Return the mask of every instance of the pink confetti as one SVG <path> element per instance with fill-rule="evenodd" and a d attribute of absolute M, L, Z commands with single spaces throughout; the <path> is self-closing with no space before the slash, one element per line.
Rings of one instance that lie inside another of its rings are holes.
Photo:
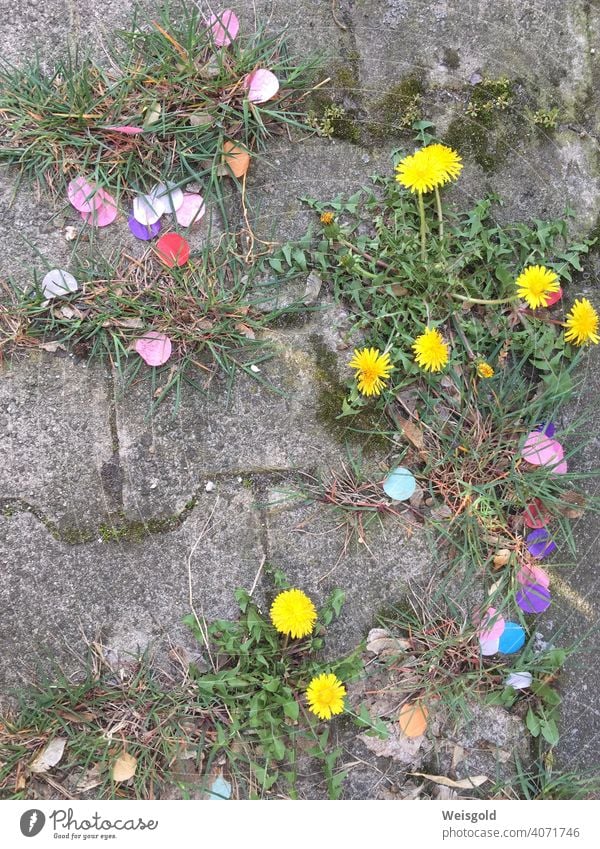
<path fill-rule="evenodd" d="M 200 194 L 184 192 L 183 197 L 183 202 L 176 212 L 176 219 L 179 225 L 183 227 L 188 227 L 195 223 L 199 222 L 204 215 L 206 209 L 204 200 Z"/>
<path fill-rule="evenodd" d="M 567 474 L 568 468 L 567 461 L 563 459 L 562 461 L 552 467 L 551 471 L 555 474 Z"/>
<path fill-rule="evenodd" d="M 547 435 L 538 431 L 534 431 L 529 433 L 525 441 L 522 451 L 522 455 L 525 460 L 533 465 L 554 466 L 562 461 L 564 457 L 564 450 L 561 444 L 557 440 L 549 438 Z"/>
<path fill-rule="evenodd" d="M 149 366 L 160 366 L 167 362 L 171 355 L 172 351 L 172 343 L 167 335 L 154 331 L 148 331 L 144 336 L 136 341 L 135 346 L 136 351 Z"/>
<path fill-rule="evenodd" d="M 555 292 L 551 292 L 546 294 L 546 303 L 545 305 L 547 308 L 552 306 L 562 299 L 563 295 L 562 288 L 558 287 L 560 288 Z"/>
<path fill-rule="evenodd" d="M 97 208 L 101 205 L 101 200 L 98 196 L 95 184 L 91 183 L 83 177 L 78 177 L 70 181 L 67 188 L 67 196 L 69 201 L 76 210 L 82 213 L 88 213 Z"/>
<path fill-rule="evenodd" d="M 264 69 L 258 69 L 245 77 L 244 85 L 248 90 L 248 97 L 251 102 L 258 103 L 262 103 L 266 102 L 276 95 L 279 89 L 279 81 L 275 74 L 268 70 Z"/>
<path fill-rule="evenodd" d="M 528 565 L 521 568 L 517 574 L 516 577 L 518 583 L 524 585 L 530 585 L 537 584 L 546 588 L 548 588 L 550 583 L 550 576 L 541 568 L 534 565 Z"/>
<path fill-rule="evenodd" d="M 114 222 L 118 214 L 116 200 L 107 192 L 103 189 L 98 189 L 96 196 L 100 204 L 89 212 L 80 212 L 81 216 L 85 222 L 93 226 L 104 227 Z"/>
<path fill-rule="evenodd" d="M 482 656 L 490 656 L 497 653 L 499 648 L 499 638 L 497 637 L 490 640 L 480 640 L 480 648 Z"/>
<path fill-rule="evenodd" d="M 239 29 L 239 20 L 232 10 L 226 10 L 217 15 L 211 15 L 207 22 L 207 26 L 211 33 L 214 42 L 216 46 L 221 47 L 228 46 L 237 36 Z"/>
<path fill-rule="evenodd" d="M 110 131 L 120 133 L 126 135 L 132 136 L 140 134 L 144 132 L 143 128 L 127 125 L 122 126 L 109 126 L 103 129 Z"/>
<path fill-rule="evenodd" d="M 479 636 L 481 642 L 487 642 L 495 639 L 499 639 L 503 632 L 505 627 L 505 621 L 503 617 L 497 613 L 496 608 L 490 607 L 484 615 L 479 626 Z"/>

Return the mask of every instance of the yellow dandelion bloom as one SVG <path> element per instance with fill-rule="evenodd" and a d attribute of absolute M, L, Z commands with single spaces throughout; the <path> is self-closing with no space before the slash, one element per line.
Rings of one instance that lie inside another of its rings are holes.
<path fill-rule="evenodd" d="M 364 348 L 360 350 L 355 349 L 353 357 L 348 366 L 356 370 L 356 378 L 359 391 L 366 396 L 379 395 L 384 387 L 385 383 L 393 368 L 390 362 L 389 353 L 381 354 L 377 348 Z"/>
<path fill-rule="evenodd" d="M 433 144 L 419 150 L 400 161 L 396 167 L 396 180 L 412 192 L 427 193 L 458 177 L 462 168 L 461 158 L 453 149 L 441 144 Z"/>
<path fill-rule="evenodd" d="M 333 674 L 322 674 L 312 679 L 307 689 L 306 694 L 309 708 L 318 718 L 326 720 L 344 711 L 344 698 L 346 690 L 341 681 Z"/>
<path fill-rule="evenodd" d="M 524 299 L 531 309 L 547 306 L 550 294 L 557 292 L 560 288 L 559 283 L 558 276 L 552 271 L 543 266 L 534 265 L 526 267 L 519 276 L 516 281 L 517 291 L 518 296 Z"/>
<path fill-rule="evenodd" d="M 478 376 L 485 379 L 493 377 L 495 373 L 494 368 L 486 362 L 481 361 L 477 365 L 477 372 Z"/>
<path fill-rule="evenodd" d="M 597 345 L 600 340 L 598 333 L 598 314 L 588 299 L 583 298 L 576 300 L 566 319 L 565 325 L 567 329 L 565 333 L 565 340 L 579 346 L 584 344 L 589 341 Z"/>
<path fill-rule="evenodd" d="M 330 211 L 326 211 L 321 213 L 320 218 L 320 222 L 324 225 L 330 225 L 334 222 L 335 218 L 334 213 Z"/>
<path fill-rule="evenodd" d="M 427 328 L 424 333 L 417 337 L 412 346 L 415 353 L 415 360 L 420 367 L 427 371 L 436 372 L 441 371 L 449 361 L 449 352 L 448 345 L 445 343 L 441 334 L 438 330 L 431 328 Z"/>
<path fill-rule="evenodd" d="M 291 589 L 280 592 L 274 600 L 270 610 L 271 620 L 277 631 L 293 638 L 300 638 L 306 636 L 312 632 L 317 616 L 317 612 L 311 599 L 303 592 L 297 589 Z"/>

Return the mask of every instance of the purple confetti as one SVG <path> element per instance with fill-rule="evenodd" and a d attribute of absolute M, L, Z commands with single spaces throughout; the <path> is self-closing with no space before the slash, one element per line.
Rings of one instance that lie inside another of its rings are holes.
<path fill-rule="evenodd" d="M 516 594 L 516 601 L 519 607 L 526 613 L 542 613 L 550 606 L 551 600 L 550 590 L 540 584 L 526 584 L 519 589 Z"/>
<path fill-rule="evenodd" d="M 552 439 L 556 432 L 556 426 L 551 422 L 546 422 L 536 426 L 535 430 L 540 432 Z"/>
<path fill-rule="evenodd" d="M 537 559 L 540 559 L 549 555 L 557 549 L 556 545 L 545 528 L 541 528 L 535 530 L 527 536 L 527 548 L 531 555 Z"/>
<path fill-rule="evenodd" d="M 160 220 L 150 225 L 143 225 L 132 216 L 128 217 L 128 226 L 133 235 L 138 239 L 148 241 L 155 237 L 160 232 L 161 228 Z"/>

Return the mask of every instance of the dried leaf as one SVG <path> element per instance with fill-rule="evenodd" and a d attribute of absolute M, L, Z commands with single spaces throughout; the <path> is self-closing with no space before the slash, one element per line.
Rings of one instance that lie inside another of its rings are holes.
<path fill-rule="evenodd" d="M 244 176 L 248 170 L 250 163 L 250 156 L 247 150 L 231 141 L 226 141 L 223 148 L 223 160 L 226 167 L 225 173 L 231 173 L 238 179 Z"/>
<path fill-rule="evenodd" d="M 76 787 L 77 792 L 81 793 L 86 792 L 102 784 L 103 778 L 102 780 L 103 764 L 97 763 L 82 774 L 77 782 Z"/>
<path fill-rule="evenodd" d="M 388 730 L 388 737 L 383 739 L 365 734 L 361 734 L 359 738 L 369 750 L 379 757 L 389 757 L 398 762 L 406 765 L 413 766 L 420 764 L 422 757 L 421 749 L 426 742 L 426 737 L 409 738 L 399 733 L 394 725 L 389 725 Z"/>
<path fill-rule="evenodd" d="M 209 113 L 205 112 L 197 112 L 192 114 L 189 119 L 190 125 L 196 127 L 212 125 L 216 120 L 214 116 Z"/>
<path fill-rule="evenodd" d="M 585 496 L 576 492 L 569 491 L 563 494 L 562 499 L 570 505 L 569 507 L 565 506 L 559 507 L 560 513 L 567 518 L 572 519 L 580 518 L 585 513 L 586 501 Z"/>
<path fill-rule="evenodd" d="M 386 629 L 376 628 L 370 631 L 367 638 L 367 643 L 366 647 L 367 651 L 377 654 L 384 652 L 401 652 L 409 650 L 410 644 L 408 640 L 400 638 L 394 638 Z"/>
<path fill-rule="evenodd" d="M 63 755 L 67 740 L 63 737 L 55 737 L 49 742 L 43 750 L 34 760 L 30 766 L 31 773 L 43 773 L 59 763 Z"/>
<path fill-rule="evenodd" d="M 307 306 L 316 303 L 322 286 L 322 279 L 315 271 L 311 271 L 306 281 L 303 302 Z"/>
<path fill-rule="evenodd" d="M 432 519 L 437 520 L 443 520 L 451 518 L 453 514 L 451 509 L 445 503 L 439 506 L 432 509 L 430 514 Z"/>
<path fill-rule="evenodd" d="M 128 753 L 124 751 L 115 762 L 112 768 L 112 777 L 115 782 L 123 782 L 132 778 L 135 774 L 137 767 L 137 759 Z"/>
<path fill-rule="evenodd" d="M 495 569 L 499 569 L 507 564 L 510 558 L 511 553 L 509 549 L 504 548 L 497 551 L 493 559 L 493 564 Z"/>
<path fill-rule="evenodd" d="M 38 348 L 47 352 L 54 353 L 58 350 L 67 350 L 63 344 L 56 341 L 50 341 L 52 342 L 43 343 L 39 344 Z"/>
<path fill-rule="evenodd" d="M 474 776 L 470 776 L 464 779 L 458 780 L 450 779 L 444 776 L 427 774 L 419 772 L 409 774 L 416 776 L 425 778 L 435 783 L 446 787 L 458 789 L 470 789 L 481 786 L 490 779 L 486 776 L 482 775 Z"/>
<path fill-rule="evenodd" d="M 237 331 L 247 338 L 253 340 L 257 337 L 253 329 L 247 325 L 242 323 L 239 323 L 235 325 Z"/>
<path fill-rule="evenodd" d="M 424 436 L 422 430 L 415 424 L 411 420 L 396 416 L 395 421 L 405 438 L 419 451 L 424 449 Z"/>

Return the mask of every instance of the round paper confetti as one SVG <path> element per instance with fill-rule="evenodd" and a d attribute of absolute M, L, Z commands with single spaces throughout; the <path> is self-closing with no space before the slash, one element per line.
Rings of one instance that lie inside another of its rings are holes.
<path fill-rule="evenodd" d="M 169 267 L 182 266 L 188 261 L 190 254 L 190 248 L 188 242 L 178 234 L 174 233 L 169 233 L 160 237 L 156 245 L 156 247 L 160 260 Z"/>
<path fill-rule="evenodd" d="M 135 198 L 133 202 L 133 217 L 142 225 L 150 226 L 158 221 L 166 211 L 165 207 L 162 200 L 146 195 L 140 195 Z"/>
<path fill-rule="evenodd" d="M 399 726 L 405 736 L 411 738 L 418 737 L 424 734 L 427 728 L 428 711 L 426 707 L 419 702 L 406 702 L 400 710 L 398 717 Z"/>
<path fill-rule="evenodd" d="M 554 305 L 563 298 L 563 293 L 562 288 L 558 287 L 560 288 L 555 292 L 548 293 L 546 296 L 546 307 L 548 308 Z"/>
<path fill-rule="evenodd" d="M 551 597 L 549 589 L 539 584 L 525 584 L 516 593 L 516 601 L 519 607 L 526 613 L 540 613 L 545 611 L 551 604 Z"/>
<path fill-rule="evenodd" d="M 166 213 L 175 213 L 183 203 L 184 195 L 183 191 L 175 184 L 171 183 L 159 183 L 150 192 L 149 197 L 159 200 L 162 204 Z"/>
<path fill-rule="evenodd" d="M 67 188 L 67 196 L 71 204 L 77 211 L 89 213 L 92 209 L 96 208 L 100 205 L 101 201 L 97 193 L 96 186 L 83 177 L 78 177 L 70 181 Z"/>
<path fill-rule="evenodd" d="M 186 193 L 183 193 L 183 201 L 176 213 L 176 219 L 179 225 L 183 227 L 188 227 L 195 223 L 199 222 L 204 215 L 206 209 L 204 200 L 201 195 L 194 193 Z"/>
<path fill-rule="evenodd" d="M 244 83 L 248 91 L 248 98 L 251 102 L 258 103 L 264 103 L 271 99 L 279 91 L 279 81 L 275 74 L 268 70 L 264 69 L 258 69 L 245 77 Z"/>
<path fill-rule="evenodd" d="M 133 235 L 138 239 L 148 241 L 155 237 L 160 232 L 161 226 L 160 220 L 151 225 L 146 226 L 137 221 L 133 215 L 128 218 L 128 226 Z"/>
<path fill-rule="evenodd" d="M 80 212 L 81 216 L 85 222 L 94 226 L 104 227 L 109 225 L 116 219 L 118 212 L 116 202 L 112 196 L 103 189 L 99 189 L 96 196 L 99 198 L 99 205 L 88 213 Z"/>
<path fill-rule="evenodd" d="M 223 158 L 225 164 L 229 169 L 233 175 L 239 179 L 247 173 L 250 163 L 250 155 L 245 149 L 237 145 L 232 141 L 229 140 L 224 143 L 223 150 L 224 151 Z"/>
<path fill-rule="evenodd" d="M 383 483 L 384 492 L 392 499 L 398 501 L 404 501 L 409 499 L 415 491 L 416 487 L 416 481 L 412 473 L 407 469 L 403 467 L 396 467 L 386 478 Z"/>
<path fill-rule="evenodd" d="M 59 269 L 53 269 L 46 274 L 42 280 L 41 285 L 43 294 L 46 299 L 63 296 L 78 290 L 79 286 L 73 275 L 66 271 Z"/>
<path fill-rule="evenodd" d="M 211 33 L 216 46 L 221 47 L 230 45 L 237 35 L 239 30 L 239 20 L 232 10 L 226 10 L 217 15 L 211 15 L 207 22 L 207 26 Z"/>
<path fill-rule="evenodd" d="M 554 438 L 556 431 L 556 426 L 551 422 L 546 422 L 548 423 L 541 424 L 535 428 L 535 432 L 536 431 L 543 433 L 550 438 Z"/>
<path fill-rule="evenodd" d="M 484 656 L 489 656 L 493 655 L 497 653 L 499 649 L 499 638 L 495 638 L 493 639 L 484 641 L 479 639 L 481 654 Z"/>
<path fill-rule="evenodd" d="M 531 684 L 533 679 L 531 672 L 516 672 L 508 675 L 505 681 L 505 685 L 513 687 L 514 690 L 527 689 Z"/>
<path fill-rule="evenodd" d="M 540 567 L 533 565 L 526 566 L 523 566 L 516 575 L 517 582 L 524 585 L 529 584 L 531 585 L 538 584 L 546 588 L 549 587 L 550 581 L 549 575 Z"/>
<path fill-rule="evenodd" d="M 527 436 L 522 452 L 523 458 L 528 462 L 534 465 L 555 465 L 564 459 L 564 450 L 559 442 L 538 431 L 533 431 Z"/>
<path fill-rule="evenodd" d="M 506 622 L 505 630 L 499 640 L 498 650 L 502 653 L 507 654 L 515 653 L 522 648 L 525 642 L 525 632 L 521 625 L 513 622 Z"/>
<path fill-rule="evenodd" d="M 479 636 L 481 642 L 485 642 L 499 638 L 503 632 L 505 627 L 505 619 L 499 614 L 495 608 L 490 607 L 483 617 L 479 626 Z"/>
<path fill-rule="evenodd" d="M 172 345 L 170 339 L 164 334 L 154 331 L 148 331 L 144 336 L 136 341 L 135 346 L 136 351 L 149 366 L 160 366 L 167 362 L 171 355 L 172 351 Z"/>
<path fill-rule="evenodd" d="M 527 505 L 523 513 L 523 520 L 525 525 L 530 528 L 537 529 L 545 527 L 548 522 L 551 518 L 551 514 L 547 511 L 542 502 L 539 498 L 535 498 L 532 502 Z"/>
<path fill-rule="evenodd" d="M 562 461 L 553 466 L 552 466 L 551 470 L 553 474 L 567 474 L 568 468 L 567 461 L 563 459 Z"/>
<path fill-rule="evenodd" d="M 533 530 L 526 538 L 527 546 L 528 550 L 532 556 L 538 559 L 548 556 L 556 550 L 557 546 L 551 538 L 549 532 L 544 528 Z"/>

